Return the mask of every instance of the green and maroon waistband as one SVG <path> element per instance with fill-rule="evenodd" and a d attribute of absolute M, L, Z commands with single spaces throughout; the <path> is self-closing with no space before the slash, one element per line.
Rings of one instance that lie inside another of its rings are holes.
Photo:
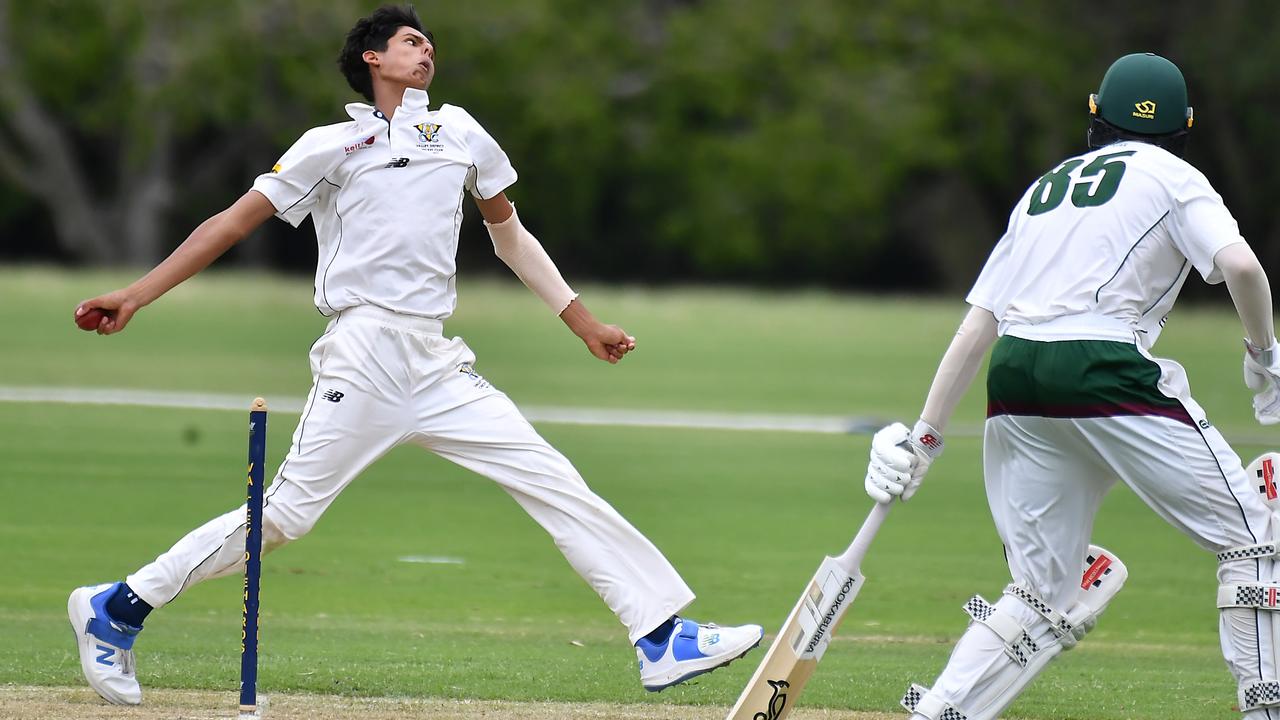
<path fill-rule="evenodd" d="M 988 395 L 988 416 L 1013 415 L 1064 418 L 1135 416 L 1160 416 L 1194 426 L 1194 421 L 1179 400 L 1164 395 L 1158 388 L 1161 368 L 1130 343 L 1098 340 L 1034 341 L 1004 335 L 993 348 L 987 381 Z"/>

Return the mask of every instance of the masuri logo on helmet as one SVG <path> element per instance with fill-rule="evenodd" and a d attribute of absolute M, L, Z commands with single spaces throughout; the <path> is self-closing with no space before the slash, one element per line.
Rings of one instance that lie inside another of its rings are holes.
<path fill-rule="evenodd" d="M 1135 111 L 1132 116 L 1150 120 L 1155 119 L 1156 103 L 1147 99 L 1146 101 L 1135 103 Z"/>

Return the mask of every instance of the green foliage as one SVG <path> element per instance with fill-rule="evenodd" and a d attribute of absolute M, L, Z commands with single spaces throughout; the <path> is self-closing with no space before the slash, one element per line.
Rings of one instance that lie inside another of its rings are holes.
<path fill-rule="evenodd" d="M 439 67 L 432 100 L 465 105 L 503 144 L 523 178 L 511 191 L 528 223 L 573 277 L 699 278 L 764 283 L 808 282 L 844 286 L 960 289 L 968 284 L 1004 225 L 1009 209 L 1031 181 L 1083 146 L 1085 99 L 1114 57 L 1136 50 L 1160 51 L 1183 66 L 1197 115 L 1189 156 L 1221 190 L 1266 262 L 1280 260 L 1280 225 L 1269 209 L 1280 171 L 1263 160 L 1280 97 L 1270 89 L 1277 51 L 1265 34 L 1280 21 L 1280 4 L 1135 1 L 1089 14 L 1068 3 L 918 0 L 781 3 L 762 0 L 668 1 L 512 0 L 492 3 L 438 3 L 418 8 L 438 39 Z M 141 163 L 158 116 L 170 117 L 187 172 L 173 189 L 180 201 L 166 220 L 174 243 L 195 223 L 233 199 L 307 127 L 346 119 L 340 106 L 353 98 L 332 62 L 347 28 L 377 3 L 368 0 L 318 3 L 301 0 L 50 0 L 12 5 L 11 16 L 22 78 L 74 133 L 91 181 L 109 187 L 112 164 L 91 162 L 124 151 Z M 487 255 L 488 244 L 472 219 L 463 255 Z M 295 239 L 283 254 L 309 253 L 306 241 Z"/>
<path fill-rule="evenodd" d="M 293 0 L 229 0 L 217 3 L 189 0 L 103 2 L 99 0 L 52 0 L 14 5 L 10 21 L 23 79 L 42 101 L 85 140 L 112 146 L 123 134 L 142 131 L 157 112 L 175 117 L 177 131 L 197 137 L 203 132 L 231 133 L 279 126 L 282 106 L 320 122 L 341 112 L 332 101 L 343 93 L 346 84 L 333 68 L 342 33 L 333 30 L 347 21 L 348 13 L 329 5 Z M 285 127 L 277 142 L 291 142 L 297 133 Z"/>

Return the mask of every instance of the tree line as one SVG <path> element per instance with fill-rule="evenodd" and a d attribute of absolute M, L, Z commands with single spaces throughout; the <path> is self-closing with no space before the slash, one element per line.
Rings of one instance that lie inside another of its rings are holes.
<path fill-rule="evenodd" d="M 522 176 L 510 193 L 526 222 L 571 277 L 666 282 L 700 281 L 874 289 L 957 290 L 967 286 L 1005 225 L 1009 209 L 1033 179 L 1085 145 L 1086 99 L 1111 61 L 1127 52 L 1154 51 L 1178 62 L 1187 78 L 1197 119 L 1187 157 L 1215 183 L 1268 268 L 1280 258 L 1280 219 L 1271 207 L 1280 179 L 1268 148 L 1280 100 L 1275 74 L 1280 4 L 1262 0 L 1213 3 L 1142 0 L 1112 4 L 1103 12 L 1051 0 L 950 2 L 939 0 L 512 0 L 505 2 L 417 2 L 417 9 L 437 39 L 438 68 L 431 101 L 463 105 L 500 141 Z M 167 253 L 200 221 L 229 204 L 306 129 L 346 119 L 342 104 L 358 99 L 337 72 L 335 60 L 347 29 L 378 2 L 299 0 L 0 0 L 0 259 L 53 261 L 85 266 L 150 264 Z M 303 270 L 316 260 L 311 230 L 275 222 L 233 251 L 232 263 Z M 484 267 L 492 251 L 474 212 L 464 228 L 462 265 Z"/>

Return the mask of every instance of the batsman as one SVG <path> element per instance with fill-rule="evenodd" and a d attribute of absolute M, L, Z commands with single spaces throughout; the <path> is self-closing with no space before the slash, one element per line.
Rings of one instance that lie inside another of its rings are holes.
<path fill-rule="evenodd" d="M 1274 484 L 1267 464 L 1262 480 L 1253 477 L 1193 399 L 1182 366 L 1151 354 L 1180 289 L 1193 270 L 1210 284 L 1225 282 L 1245 331 L 1243 370 L 1257 420 L 1266 426 L 1280 421 L 1280 349 L 1275 341 L 1269 281 L 1233 217 L 1203 174 L 1182 158 L 1193 119 L 1183 75 L 1170 60 L 1148 53 L 1124 56 L 1111 65 L 1089 103 L 1088 152 L 1062 161 L 1031 184 L 1010 215 L 1008 226 L 967 297 L 970 308 L 939 365 L 919 420 L 912 429 L 896 422 L 875 434 L 866 481 L 867 494 L 881 504 L 912 497 L 942 447 L 947 421 L 991 347 L 984 443 L 985 489 L 997 532 L 1003 543 L 1012 580 L 995 604 L 976 596 L 965 607 L 972 620 L 931 689 L 913 684 L 902 701 L 914 720 L 990 720 L 998 717 L 1051 658 L 1082 640 L 1124 582 L 1124 563 L 1091 542 L 1095 515 L 1105 494 L 1119 480 L 1161 517 L 1217 557 L 1221 647 L 1238 687 L 1238 707 L 1248 720 L 1280 720 L 1280 617 Z M 1206 588 L 1203 603 L 1216 597 Z"/>

